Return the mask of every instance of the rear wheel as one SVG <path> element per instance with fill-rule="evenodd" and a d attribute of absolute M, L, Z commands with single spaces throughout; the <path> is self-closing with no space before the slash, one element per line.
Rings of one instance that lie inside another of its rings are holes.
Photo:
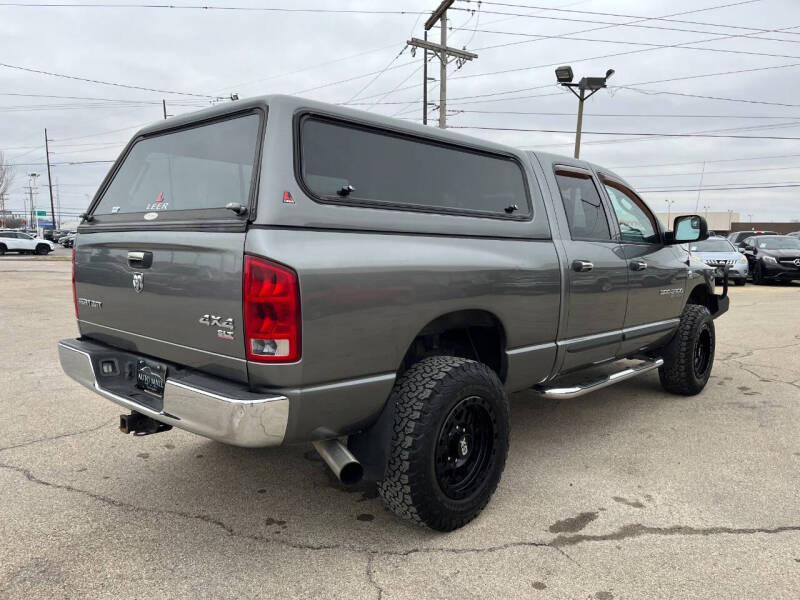
<path fill-rule="evenodd" d="M 715 332 L 714 323 L 708 308 L 700 305 L 688 304 L 684 310 L 678 329 L 674 337 L 664 350 L 663 356 L 664 364 L 659 370 L 660 381 L 665 390 L 677 394 L 689 396 L 694 395 L 703 390 L 711 374 L 715 352 Z"/>
<path fill-rule="evenodd" d="M 50 252 L 50 248 L 48 245 L 44 244 L 40 244 L 36 246 L 36 248 L 35 253 L 39 255 L 46 255 Z"/>
<path fill-rule="evenodd" d="M 379 486 L 379 492 L 388 508 L 403 518 L 443 531 L 450 531 L 461 527 L 476 517 L 486 505 L 497 487 L 506 461 L 509 433 L 509 409 L 505 391 L 495 373 L 486 365 L 464 358 L 449 356 L 427 357 L 415 364 L 398 379 L 391 395 L 395 406 L 394 431 L 386 473 Z"/>
<path fill-rule="evenodd" d="M 7 249 L 5 245 L 4 244 L 0 244 L 0 256 L 5 255 Z"/>

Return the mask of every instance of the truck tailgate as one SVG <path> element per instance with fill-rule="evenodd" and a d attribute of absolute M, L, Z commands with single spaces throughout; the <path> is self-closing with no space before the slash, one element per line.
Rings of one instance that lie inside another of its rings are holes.
<path fill-rule="evenodd" d="M 124 349 L 167 360 L 240 381 L 247 381 L 247 374 L 242 329 L 242 279 L 244 235 L 240 233 L 217 233 L 197 231 L 124 231 L 80 234 L 76 248 L 76 292 L 81 334 Z"/>

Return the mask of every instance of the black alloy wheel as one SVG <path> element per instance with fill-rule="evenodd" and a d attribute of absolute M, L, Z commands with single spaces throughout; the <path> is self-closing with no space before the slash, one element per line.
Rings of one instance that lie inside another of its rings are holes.
<path fill-rule="evenodd" d="M 704 324 L 695 343 L 693 358 L 693 366 L 695 377 L 702 378 L 706 373 L 711 363 L 711 358 L 712 346 L 711 335 L 707 324 Z"/>
<path fill-rule="evenodd" d="M 471 396 L 460 401 L 451 411 L 442 425 L 436 445 L 435 462 L 436 479 L 443 493 L 449 498 L 458 500 L 468 497 L 478 489 L 485 479 L 490 463 L 497 436 L 496 415 L 494 408 L 486 399 L 478 396 Z"/>

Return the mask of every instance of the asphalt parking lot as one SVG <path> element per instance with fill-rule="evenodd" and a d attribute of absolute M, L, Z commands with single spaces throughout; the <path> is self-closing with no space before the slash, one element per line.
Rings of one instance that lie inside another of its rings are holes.
<path fill-rule="evenodd" d="M 800 586 L 800 285 L 731 288 L 731 311 L 717 321 L 717 359 L 708 388 L 698 397 L 684 398 L 664 394 L 654 374 L 574 400 L 555 402 L 525 392 L 512 396 L 512 444 L 505 475 L 489 507 L 473 524 L 451 534 L 440 534 L 408 525 L 384 510 L 373 485 L 343 488 L 309 446 L 259 450 L 232 448 L 180 431 L 136 438 L 117 431 L 119 409 L 63 376 L 56 355 L 56 341 L 77 335 L 71 298 L 69 261 L 5 260 L 0 261 L 0 319 L 4 325 L 0 358 L 0 598 L 217 598 L 222 597 L 395 598 L 798 598 Z"/>

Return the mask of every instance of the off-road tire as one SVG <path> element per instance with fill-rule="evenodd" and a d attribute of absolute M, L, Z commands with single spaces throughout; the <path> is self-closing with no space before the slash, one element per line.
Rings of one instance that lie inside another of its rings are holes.
<path fill-rule="evenodd" d="M 665 362 L 659 369 L 659 376 L 663 388 L 671 393 L 689 396 L 697 394 L 705 388 L 713 366 L 715 350 L 715 332 L 714 323 L 708 308 L 702 305 L 688 304 L 684 309 L 677 332 L 669 344 L 665 347 L 662 356 Z M 708 345 L 704 368 L 699 368 L 696 362 L 699 343 L 703 345 L 703 350 Z"/>
<path fill-rule="evenodd" d="M 44 244 L 41 244 L 37 245 L 35 250 L 35 254 L 40 255 L 46 255 L 50 252 L 50 248 L 48 245 Z"/>
<path fill-rule="evenodd" d="M 486 365 L 466 358 L 450 356 L 436 356 L 423 359 L 412 366 L 396 381 L 390 400 L 395 406 L 393 433 L 385 476 L 377 488 L 387 508 L 399 516 L 439 531 L 451 531 L 463 526 L 475 518 L 488 503 L 498 484 L 505 465 L 509 442 L 509 405 L 503 386 L 495 373 Z M 486 464 L 475 484 L 476 489 L 464 498 L 454 499 L 446 495 L 437 476 L 436 458 L 442 431 L 458 408 L 473 398 L 480 398 L 493 413 L 491 450 L 485 450 Z"/>

